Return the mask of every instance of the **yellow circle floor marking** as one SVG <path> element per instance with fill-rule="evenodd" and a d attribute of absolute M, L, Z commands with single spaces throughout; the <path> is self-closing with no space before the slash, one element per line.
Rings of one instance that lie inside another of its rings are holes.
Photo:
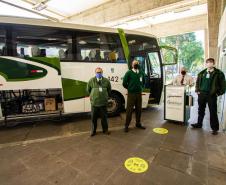
<path fill-rule="evenodd" d="M 167 134 L 168 132 L 168 130 L 164 128 L 154 128 L 153 131 L 154 132 L 158 134 Z"/>
<path fill-rule="evenodd" d="M 145 172 L 148 168 L 148 164 L 144 159 L 136 157 L 131 157 L 133 158 L 128 158 L 125 162 L 124 164 L 127 170 L 131 171 L 129 172 L 137 173 L 141 173 Z"/>

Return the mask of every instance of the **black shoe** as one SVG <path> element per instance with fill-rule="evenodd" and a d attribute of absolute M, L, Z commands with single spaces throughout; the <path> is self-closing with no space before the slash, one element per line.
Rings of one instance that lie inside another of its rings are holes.
<path fill-rule="evenodd" d="M 127 128 L 126 126 L 124 129 L 124 133 L 125 131 L 127 133 L 129 130 L 128 126 Z"/>
<path fill-rule="evenodd" d="M 145 127 L 140 124 L 136 124 L 136 127 L 140 129 L 146 129 L 146 127 Z"/>
<path fill-rule="evenodd" d="M 196 124 L 192 124 L 190 125 L 194 128 L 202 128 L 202 125 L 197 123 Z"/>
<path fill-rule="evenodd" d="M 218 135 L 218 131 L 212 131 L 212 135 Z"/>
<path fill-rule="evenodd" d="M 96 132 L 92 132 L 90 136 L 92 137 L 96 135 Z"/>
<path fill-rule="evenodd" d="M 104 134 L 109 135 L 110 135 L 110 131 L 103 131 Z"/>

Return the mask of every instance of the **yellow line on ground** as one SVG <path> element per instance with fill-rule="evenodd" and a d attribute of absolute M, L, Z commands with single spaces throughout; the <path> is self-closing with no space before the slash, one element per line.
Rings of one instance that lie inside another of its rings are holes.
<path fill-rule="evenodd" d="M 29 144 L 45 142 L 46 141 L 51 141 L 59 139 L 67 138 L 70 137 L 77 136 L 85 134 L 89 134 L 91 132 L 89 131 L 84 131 L 86 132 L 69 133 L 68 133 L 64 135 L 59 136 L 55 136 L 44 138 L 29 140 L 15 142 L 0 144 L 0 149 L 8 147 L 21 146 L 25 146 Z M 110 130 L 118 130 L 123 128 L 121 127 L 112 127 L 114 128 L 110 128 Z"/>
<path fill-rule="evenodd" d="M 37 139 L 21 141 L 8 143 L 0 144 L 0 149 L 7 147 L 11 147 L 16 146 L 25 145 L 35 143 L 39 143 L 47 141 L 58 140 L 56 139 L 61 139 L 69 137 L 76 136 L 89 133 L 90 132 L 78 132 L 80 133 L 75 133 L 59 136 L 54 136 L 45 138 Z"/>

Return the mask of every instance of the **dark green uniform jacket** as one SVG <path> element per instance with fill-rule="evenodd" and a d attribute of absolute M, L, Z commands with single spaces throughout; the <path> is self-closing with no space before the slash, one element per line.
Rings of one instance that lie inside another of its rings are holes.
<path fill-rule="evenodd" d="M 94 106 L 98 107 L 103 106 L 107 106 L 108 100 L 109 95 L 110 97 L 111 90 L 111 86 L 110 81 L 106 78 L 102 77 L 102 79 L 98 82 L 97 78 L 95 77 L 94 77 L 90 79 L 87 85 L 87 90 L 90 96 L 91 105 Z"/>
<path fill-rule="evenodd" d="M 225 76 L 223 72 L 216 68 L 215 67 L 212 75 L 211 73 L 211 79 L 209 93 L 211 95 L 218 95 L 216 96 L 223 95 L 225 93 L 226 85 L 225 80 Z M 196 83 L 196 92 L 200 92 L 201 91 L 201 87 L 203 79 L 204 78 L 206 77 L 206 73 L 207 69 L 206 69 L 202 71 L 198 74 L 198 77 Z"/>
<path fill-rule="evenodd" d="M 132 70 L 128 70 L 123 78 L 123 87 L 129 90 L 128 91 L 128 92 L 133 94 L 137 93 L 141 93 L 144 87 L 145 79 L 145 78 L 144 74 L 142 70 L 139 70 L 139 73 L 136 73 Z"/>

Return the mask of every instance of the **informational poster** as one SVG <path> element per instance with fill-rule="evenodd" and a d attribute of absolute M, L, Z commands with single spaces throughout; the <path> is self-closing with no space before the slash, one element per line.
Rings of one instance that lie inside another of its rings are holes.
<path fill-rule="evenodd" d="M 165 91 L 164 110 L 164 118 L 165 120 L 169 120 L 183 122 L 185 121 L 185 87 L 183 86 L 176 86 L 169 85 L 165 86 Z"/>

